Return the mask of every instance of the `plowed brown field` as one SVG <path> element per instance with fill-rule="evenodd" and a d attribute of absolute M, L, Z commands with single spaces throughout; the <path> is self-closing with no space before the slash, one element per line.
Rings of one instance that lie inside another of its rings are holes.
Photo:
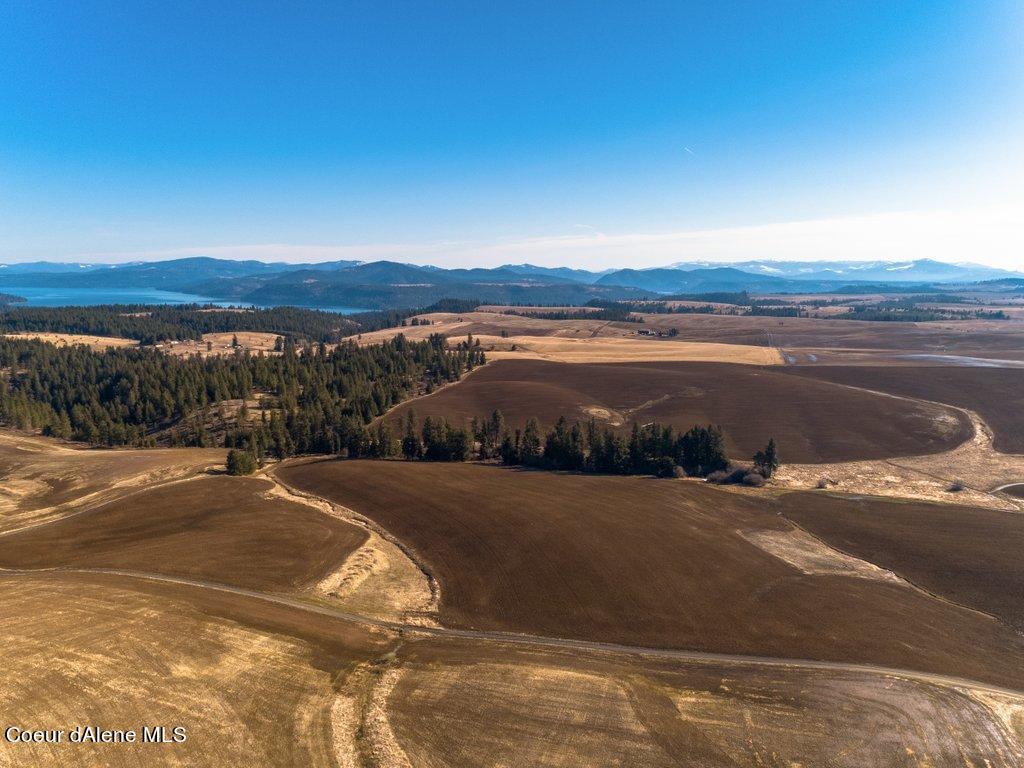
<path fill-rule="evenodd" d="M 393 462 L 324 461 L 283 467 L 278 472 L 288 483 L 343 504 L 379 522 L 418 553 L 441 582 L 441 620 L 453 626 L 734 653 L 865 662 L 932 671 L 1009 684 L 1024 684 L 1024 639 L 999 621 L 928 595 L 897 581 L 802 569 L 750 542 L 750 531 L 777 531 L 785 550 L 788 526 L 768 501 L 686 481 L 564 475 L 483 466 Z"/>
<path fill-rule="evenodd" d="M 207 580 L 256 589 L 305 589 L 320 580 L 366 540 L 366 531 L 303 505 L 266 494 L 273 485 L 265 479 L 210 476 L 142 492 L 63 520 L 0 537 L 0 568 L 86 567 L 133 570 Z"/>
<path fill-rule="evenodd" d="M 865 393 L 808 378 L 784 375 L 784 368 L 704 363 L 563 364 L 540 361 L 496 360 L 457 384 L 396 408 L 389 417 L 397 428 L 411 408 L 420 419 L 429 415 L 464 423 L 500 408 L 513 427 L 521 427 L 532 415 L 549 427 L 560 415 L 583 422 L 593 417 L 599 422 L 629 430 L 632 421 L 669 423 L 684 430 L 695 424 L 719 423 L 724 428 L 729 454 L 745 460 L 774 436 L 785 461 L 811 463 L 890 457 L 946 451 L 971 437 L 970 421 L 960 412 L 938 406 Z"/>
<path fill-rule="evenodd" d="M 996 616 L 1019 630 L 1024 629 L 1024 569 L 1021 565 L 1021 554 L 1024 550 L 1024 514 L 958 506 L 862 497 L 825 496 L 817 493 L 797 493 L 783 496 L 779 503 L 783 514 L 832 546 L 899 573 L 917 585 L 959 603 Z"/>
<path fill-rule="evenodd" d="M 974 410 L 983 417 L 994 433 L 994 445 L 997 450 L 1010 453 L 1024 453 L 1024 369 L 979 367 L 927 366 L 910 367 L 894 366 L 827 366 L 813 367 L 793 366 L 779 370 L 795 377 L 816 379 L 945 403 Z"/>

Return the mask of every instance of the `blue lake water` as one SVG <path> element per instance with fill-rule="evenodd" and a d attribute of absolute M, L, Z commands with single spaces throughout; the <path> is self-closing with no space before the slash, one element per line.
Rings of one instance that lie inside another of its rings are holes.
<path fill-rule="evenodd" d="M 154 289 L 81 288 L 31 287 L 2 286 L 0 292 L 16 295 L 26 298 L 28 302 L 17 306 L 56 307 L 63 306 L 90 306 L 112 304 L 207 304 L 224 307 L 235 306 L 252 306 L 238 302 L 219 300 L 194 294 Z M 360 308 L 344 307 L 313 307 L 320 310 L 345 314 L 368 311 Z"/>

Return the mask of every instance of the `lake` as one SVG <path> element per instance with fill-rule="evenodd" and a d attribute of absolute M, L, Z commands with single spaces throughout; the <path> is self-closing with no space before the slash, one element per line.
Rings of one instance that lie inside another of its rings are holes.
<path fill-rule="evenodd" d="M 3 286 L 0 292 L 21 296 L 27 299 L 27 303 L 13 306 L 48 307 L 73 306 L 91 306 L 113 304 L 156 304 L 169 305 L 197 303 L 223 307 L 252 305 L 214 299 L 195 294 L 153 289 L 27 287 Z M 349 314 L 368 311 L 364 309 L 349 307 L 308 307 L 313 309 L 344 314 Z"/>

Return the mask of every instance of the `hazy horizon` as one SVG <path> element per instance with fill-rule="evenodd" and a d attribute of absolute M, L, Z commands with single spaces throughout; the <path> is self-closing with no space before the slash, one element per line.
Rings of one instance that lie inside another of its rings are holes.
<path fill-rule="evenodd" d="M 415 261 L 398 256 L 383 255 L 376 258 L 358 258 L 346 255 L 304 259 L 298 258 L 288 259 L 257 255 L 231 254 L 205 252 L 184 249 L 179 253 L 120 259 L 50 259 L 0 260 L 0 266 L 11 266 L 38 263 L 91 266 L 121 266 L 143 263 L 155 263 L 193 258 L 208 258 L 235 261 L 257 261 L 269 264 L 323 264 L 341 261 L 350 261 L 359 263 L 388 262 L 448 269 L 471 268 L 494 268 L 504 266 L 527 266 L 574 269 L 596 273 L 626 269 L 646 269 L 669 268 L 678 265 L 706 264 L 710 267 L 723 267 L 754 262 L 773 264 L 813 263 L 817 264 L 850 263 L 870 264 L 879 263 L 908 263 L 914 261 L 933 261 L 956 266 L 990 267 L 1019 271 L 1016 267 L 1004 267 L 970 259 L 958 260 L 923 257 L 915 259 L 885 258 L 868 259 L 860 258 L 758 258 L 719 260 L 687 259 L 641 266 L 630 263 L 601 267 L 589 267 L 584 264 L 544 263 L 539 260 L 511 260 L 485 265 L 478 264 L 446 265 L 426 260 Z M 313 254 L 318 251 L 317 247 L 308 247 Z M 259 253 L 259 246 L 251 249 Z"/>

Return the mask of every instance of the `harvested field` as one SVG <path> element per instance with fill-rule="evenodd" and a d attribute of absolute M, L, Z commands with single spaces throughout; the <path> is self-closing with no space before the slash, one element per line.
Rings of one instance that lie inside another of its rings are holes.
<path fill-rule="evenodd" d="M 689 481 L 559 475 L 482 466 L 305 460 L 281 464 L 269 479 L 209 475 L 142 490 L 81 481 L 60 490 L 75 515 L 0 536 L 0 658 L 7 673 L 0 700 L 10 724 L 34 728 L 184 726 L 189 740 L 177 745 L 0 744 L 0 765 L 177 766 L 540 765 L 707 766 L 960 764 L 1008 768 L 1022 761 L 1023 696 L 942 674 L 1024 689 L 1024 639 L 995 619 L 926 594 L 858 557 L 832 549 L 782 518 L 799 494 L 773 501 L 772 492 L 735 492 Z M 423 627 L 403 589 L 426 581 L 386 532 L 353 518 L 358 512 L 385 525 L 441 583 L 440 618 L 458 628 L 538 633 L 533 639 Z M 112 455 L 176 452 L 78 451 L 39 438 L 3 443 L 13 455 L 43 456 Z M 588 639 L 697 650 L 650 652 L 594 646 Z M 340 612 L 339 606 L 402 623 L 377 625 Z M 998 530 L 983 526 L 965 558 Z M 728 658 L 721 651 L 790 659 Z M 948 588 L 953 593 L 973 572 L 964 569 Z M 1006 535 L 1005 576 L 1016 540 Z M 1010 595 L 1020 591 L 1012 580 L 999 583 Z M 305 494 L 327 495 L 352 511 Z M 814 506 L 841 502 L 814 494 Z M 78 491 L 91 494 L 89 503 L 76 505 Z M 799 659 L 836 659 L 833 665 Z"/>
<path fill-rule="evenodd" d="M 783 318 L 710 314 L 642 314 L 643 324 L 592 319 L 554 320 L 478 311 L 469 313 L 434 313 L 419 316 L 432 321 L 432 325 L 389 329 L 361 335 L 363 343 L 371 343 L 403 333 L 412 338 L 425 338 L 433 332 L 456 338 L 471 333 L 475 336 L 500 336 L 503 331 L 509 335 L 569 338 L 636 338 L 637 331 L 643 329 L 665 333 L 674 329 L 677 334 L 670 341 L 734 344 L 758 347 L 801 348 L 910 352 L 1024 360 L 1024 322 L 974 320 L 920 323 L 855 321 L 820 318 Z"/>
<path fill-rule="evenodd" d="M 81 515 L 0 537 L 0 567 L 22 569 L 57 567 L 109 568 L 173 575 L 255 589 L 291 591 L 311 588 L 344 562 L 367 539 L 366 531 L 304 505 L 268 494 L 273 484 L 265 479 L 211 476 L 137 493 Z"/>
<path fill-rule="evenodd" d="M 133 339 L 79 334 L 39 332 L 13 332 L 2 334 L 7 337 L 42 341 L 59 346 L 85 345 L 94 350 L 102 351 L 106 349 L 123 347 L 138 346 L 139 342 Z"/>
<path fill-rule="evenodd" d="M 602 337 L 580 339 L 574 338 L 517 336 L 502 337 L 498 336 L 477 335 L 489 359 L 535 359 L 566 363 L 580 363 L 666 361 L 722 362 L 760 366 L 781 365 L 783 360 L 778 350 L 769 347 L 701 342 L 681 342 L 641 337 L 624 338 Z"/>
<path fill-rule="evenodd" d="M 847 497 L 830 494 L 824 504 L 822 494 L 796 493 L 783 496 L 778 503 L 783 514 L 833 547 L 896 572 L 919 586 L 955 602 L 996 616 L 1018 630 L 1024 629 L 1024 569 L 1021 564 L 1021 554 L 1024 550 L 1024 515 L 970 507 L 859 497 Z"/>
<path fill-rule="evenodd" d="M 394 462 L 324 461 L 282 466 L 277 472 L 291 485 L 334 500 L 380 523 L 414 550 L 441 583 L 441 621 L 457 627 L 542 634 L 548 636 L 733 653 L 860 662 L 931 671 L 1010 685 L 1024 685 L 1024 639 L 998 621 L 896 583 L 843 576 L 807 574 L 748 542 L 740 532 L 788 529 L 769 500 L 685 481 L 565 475 L 481 466 Z"/>
<path fill-rule="evenodd" d="M 650 361 L 712 361 L 762 365 L 780 365 L 784 360 L 778 351 L 764 345 L 746 345 L 697 341 L 682 343 L 664 338 L 647 338 L 636 334 L 646 326 L 633 323 L 619 323 L 597 320 L 549 320 L 523 316 L 477 312 L 458 315 L 439 313 L 420 316 L 432 320 L 432 325 L 399 327 L 363 334 L 358 338 L 359 344 L 373 344 L 392 338 L 400 333 L 411 339 L 424 339 L 433 334 L 442 334 L 453 340 L 462 340 L 468 335 L 478 338 L 490 359 L 538 359 L 572 363 Z"/>
<path fill-rule="evenodd" d="M 534 649 L 460 638 L 411 639 L 394 654 L 387 635 L 365 631 L 338 619 L 238 596 L 185 586 L 133 581 L 111 576 L 65 573 L 0 578 L 3 602 L 0 658 L 19 685 L 0 687 L 4 708 L 46 728 L 66 727 L 67 722 L 101 722 L 108 727 L 131 727 L 140 722 L 182 724 L 189 740 L 178 746 L 3 745 L 0 756 L 37 765 L 212 765 L 358 765 L 360 753 L 392 765 L 450 765 L 513 764 L 527 756 L 531 765 L 676 765 L 681 757 L 710 766 L 761 766 L 772 755 L 813 766 L 830 754 L 834 765 L 884 764 L 906 756 L 905 747 L 936 766 L 962 755 L 993 766 L 1014 766 L 1021 755 L 1020 696 L 969 685 L 878 672 L 712 660 L 685 661 L 565 648 Z M 57 601 L 68 608 L 57 612 L 43 607 Z"/>
<path fill-rule="evenodd" d="M 995 450 L 1011 453 L 1024 453 L 1024 369 L 935 366 L 902 367 L 888 366 L 822 366 L 818 367 L 785 367 L 786 374 L 941 402 L 977 411 L 993 431 Z"/>
<path fill-rule="evenodd" d="M 602 311 L 601 307 L 581 306 L 520 306 L 498 305 L 481 305 L 476 308 L 475 312 L 506 314 L 522 314 L 529 315 L 565 312 L 584 314 L 590 314 Z"/>
<path fill-rule="evenodd" d="M 901 322 L 880 322 L 813 318 L 780 318 L 751 316 L 691 315 L 644 315 L 645 327 L 665 331 L 674 328 L 678 333 L 677 340 L 703 341 L 796 348 L 837 348 L 910 351 L 925 353 L 962 355 L 992 358 L 1024 359 L 1024 323 L 1012 321 L 991 321 L 975 320 L 919 323 Z"/>
<path fill-rule="evenodd" d="M 784 369 L 707 363 L 562 364 L 543 361 L 501 360 L 487 364 L 457 384 L 394 409 L 389 418 L 398 425 L 411 408 L 420 419 L 429 415 L 463 423 L 499 408 L 513 427 L 522 427 L 532 415 L 549 427 L 561 414 L 572 420 L 590 420 L 626 429 L 634 422 L 658 421 L 686 429 L 695 424 L 722 424 L 730 454 L 746 461 L 772 437 L 778 441 L 784 462 L 820 462 L 932 453 L 950 449 L 972 436 L 970 420 L 955 410 L 876 395 L 783 374 Z"/>
<path fill-rule="evenodd" d="M 424 339 L 435 333 L 440 333 L 450 338 L 463 337 L 468 334 L 494 336 L 500 336 L 503 331 L 515 336 L 553 336 L 575 338 L 589 338 L 597 336 L 610 325 L 608 321 L 592 319 L 556 320 L 478 311 L 467 313 L 429 313 L 416 316 L 422 320 L 429 320 L 431 324 L 414 326 L 410 325 L 365 333 L 359 336 L 359 343 L 379 343 L 400 333 L 412 339 Z M 623 332 L 616 335 L 627 335 Z"/>
<path fill-rule="evenodd" d="M 223 464 L 225 452 L 217 449 L 138 450 L 134 449 L 92 449 L 0 429 L 0 532 L 59 518 L 142 487 L 204 473 L 211 467 Z"/>
<path fill-rule="evenodd" d="M 963 763 L 1008 768 L 1024 759 L 1021 697 L 865 672 L 671 662 L 574 652 L 531 652 L 512 648 L 416 641 L 401 648 L 386 707 L 394 741 L 409 764 L 475 767 L 482 765 L 593 766 L 676 766 L 681 764 L 717 767 L 807 766 L 958 765 Z"/>
<path fill-rule="evenodd" d="M 72 744 L 65 738 L 61 744 L 0 744 L 0 764 L 15 766 L 239 766 L 336 766 L 330 716 L 337 689 L 355 665 L 373 658 L 386 650 L 385 638 L 339 622 L 317 627 L 306 618 L 257 607 L 255 616 L 242 598 L 222 598 L 229 606 L 206 601 L 193 590 L 155 586 L 145 589 L 108 577 L 89 578 L 75 574 L 49 574 L 45 576 L 0 576 L 0 654 L 6 681 L 0 692 L 6 724 L 31 729 L 69 729 L 78 725 L 141 731 L 143 726 L 185 727 L 188 741 L 178 744 Z"/>

